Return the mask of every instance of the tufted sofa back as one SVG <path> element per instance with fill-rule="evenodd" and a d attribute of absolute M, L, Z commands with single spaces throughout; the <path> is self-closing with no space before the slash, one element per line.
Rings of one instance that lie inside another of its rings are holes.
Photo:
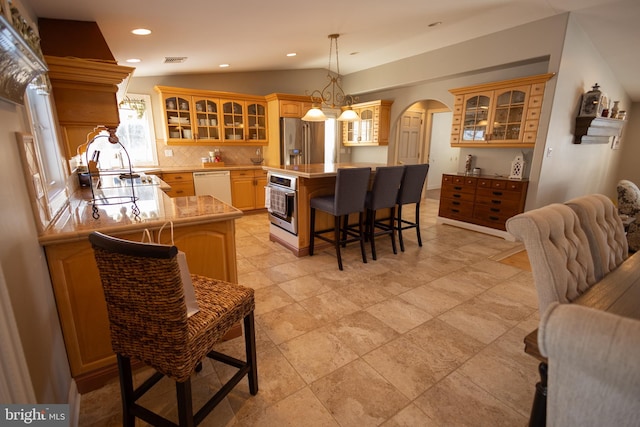
<path fill-rule="evenodd" d="M 537 292 L 540 314 L 544 313 L 548 305 L 553 302 L 566 303 L 573 301 L 597 281 L 594 270 L 594 265 L 588 239 L 580 225 L 577 215 L 571 208 L 563 204 L 552 204 L 547 206 L 519 214 L 506 221 L 506 229 L 525 245 L 530 262 Z"/>
<path fill-rule="evenodd" d="M 618 267 L 628 256 L 628 246 L 623 224 L 612 201 L 607 197 L 601 194 L 593 194 L 569 200 L 566 204 L 576 212 L 582 228 L 588 239 L 594 262 L 594 269 L 596 280 L 599 280 L 611 271 Z"/>

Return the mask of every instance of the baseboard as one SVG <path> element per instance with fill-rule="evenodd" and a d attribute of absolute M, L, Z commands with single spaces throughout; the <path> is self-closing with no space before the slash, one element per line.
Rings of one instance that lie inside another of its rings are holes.
<path fill-rule="evenodd" d="M 79 423 L 79 416 L 81 400 L 81 395 L 78 390 L 76 382 L 72 379 L 69 389 L 68 397 L 69 411 L 69 427 L 78 427 Z"/>
<path fill-rule="evenodd" d="M 438 224 L 445 224 L 454 226 L 482 233 L 491 235 L 502 238 L 506 240 L 515 242 L 516 238 L 511 234 L 509 232 L 478 225 L 469 223 L 462 221 L 455 220 L 438 216 L 436 222 Z"/>

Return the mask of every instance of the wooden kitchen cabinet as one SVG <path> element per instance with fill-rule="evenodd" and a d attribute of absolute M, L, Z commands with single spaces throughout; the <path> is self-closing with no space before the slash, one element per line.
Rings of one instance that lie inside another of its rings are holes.
<path fill-rule="evenodd" d="M 352 105 L 352 109 L 358 114 L 359 119 L 353 122 L 344 122 L 342 134 L 343 136 L 343 145 L 348 146 L 369 146 L 388 145 L 390 126 L 390 111 L 393 101 L 381 100 L 367 102 Z"/>
<path fill-rule="evenodd" d="M 232 205 L 237 208 L 244 211 L 250 210 L 261 209 L 265 207 L 265 187 L 267 183 L 267 172 L 263 170 L 246 170 L 231 170 Z"/>
<path fill-rule="evenodd" d="M 183 172 L 185 173 L 162 173 L 162 180 L 168 184 L 172 188 L 164 192 L 171 197 L 178 197 L 195 196 L 195 191 L 193 177 L 192 173 Z"/>
<path fill-rule="evenodd" d="M 220 92 L 159 86 L 154 89 L 160 94 L 167 145 L 268 145 L 268 136 L 267 104 L 264 97 L 226 92 Z"/>
<path fill-rule="evenodd" d="M 166 92 L 161 97 L 164 108 L 164 122 L 168 145 L 199 141 L 210 143 L 217 143 L 222 139 L 219 124 L 219 99 L 200 96 L 192 96 L 185 94 Z"/>
<path fill-rule="evenodd" d="M 44 246 L 63 332 L 72 375 L 81 394 L 102 386 L 107 379 L 117 375 L 116 359 L 111 347 L 108 316 L 102 287 L 92 248 L 87 238 L 79 240 L 56 243 Z M 235 235 L 234 220 L 195 224 L 191 225 L 175 225 L 174 230 L 174 243 L 186 254 L 190 272 L 213 278 L 237 283 L 237 274 L 235 252 Z M 143 226 L 137 231 L 118 235 L 117 237 L 140 242 Z M 162 243 L 169 243 L 171 234 L 166 228 L 162 234 Z M 151 229 L 152 238 L 157 239 L 159 226 Z M 239 324 L 230 337 L 240 335 Z"/>
<path fill-rule="evenodd" d="M 442 181 L 439 213 L 440 217 L 453 219 L 500 230 L 506 230 L 505 225 L 507 219 L 524 211 L 528 181 L 516 181 L 505 178 L 491 178 L 460 175 L 451 175 L 443 174 Z"/>
<path fill-rule="evenodd" d="M 466 87 L 449 90 L 454 96 L 453 118 L 451 136 L 451 147 L 533 147 L 536 141 L 539 121 L 546 82 L 554 75 L 550 73 L 535 76 Z"/>

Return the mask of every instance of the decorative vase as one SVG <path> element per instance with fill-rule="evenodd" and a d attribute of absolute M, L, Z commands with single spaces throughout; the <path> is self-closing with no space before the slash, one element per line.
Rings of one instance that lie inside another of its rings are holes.
<path fill-rule="evenodd" d="M 618 118 L 619 108 L 619 102 L 621 101 L 613 101 L 613 106 L 611 109 L 611 118 Z"/>

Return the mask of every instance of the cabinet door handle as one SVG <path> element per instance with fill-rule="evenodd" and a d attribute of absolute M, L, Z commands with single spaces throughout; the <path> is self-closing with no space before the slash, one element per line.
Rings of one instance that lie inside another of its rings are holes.
<path fill-rule="evenodd" d="M 492 198 L 491 203 L 496 204 L 501 204 L 501 200 L 497 200 L 493 199 Z"/>
<path fill-rule="evenodd" d="M 498 196 L 502 196 L 503 194 L 503 193 L 499 191 L 496 191 L 492 192 L 492 194 Z"/>

